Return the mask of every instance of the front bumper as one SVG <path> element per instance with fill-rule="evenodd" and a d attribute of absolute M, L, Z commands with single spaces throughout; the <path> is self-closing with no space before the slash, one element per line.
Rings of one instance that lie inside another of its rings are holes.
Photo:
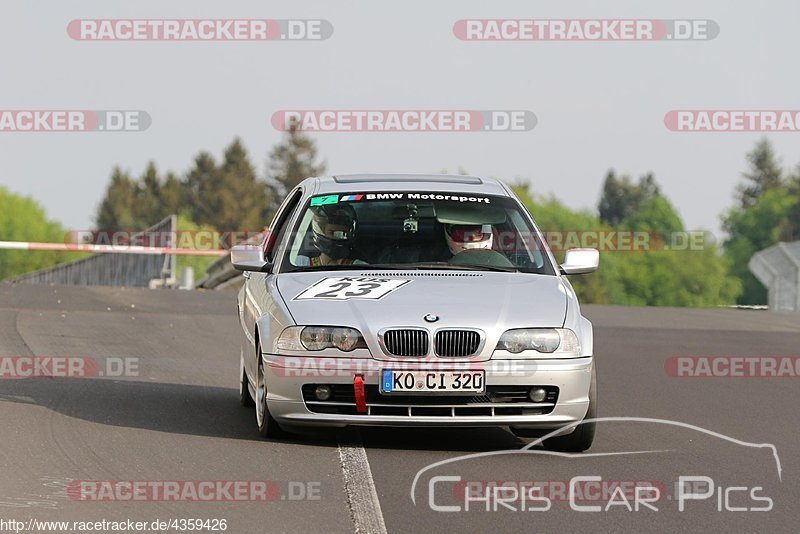
<path fill-rule="evenodd" d="M 398 415 L 386 415 L 386 405 L 373 395 L 367 402 L 368 413 L 321 413 L 312 410 L 303 398 L 302 385 L 313 384 L 352 385 L 356 374 L 362 375 L 366 387 L 377 387 L 381 369 L 397 368 L 400 363 L 407 369 L 428 367 L 424 364 L 416 365 L 404 362 L 391 362 L 361 359 L 323 358 L 292 358 L 264 354 L 268 407 L 276 421 L 289 426 L 416 426 L 457 427 L 508 426 L 543 429 L 554 429 L 583 419 L 588 409 L 593 362 L 593 357 L 543 360 L 494 360 L 464 363 L 436 362 L 436 369 L 483 369 L 486 373 L 486 386 L 554 386 L 559 389 L 556 403 L 531 403 L 514 405 L 528 407 L 523 414 L 509 415 L 507 410 L 495 408 L 509 405 L 484 402 L 448 404 L 447 397 L 437 397 L 438 407 L 450 407 L 450 410 L 433 410 L 436 414 L 420 414 L 412 400 L 408 402 L 409 409 Z M 403 406 L 402 399 L 393 399 L 392 407 Z M 471 410 L 464 407 L 475 408 L 485 407 L 490 410 Z"/>

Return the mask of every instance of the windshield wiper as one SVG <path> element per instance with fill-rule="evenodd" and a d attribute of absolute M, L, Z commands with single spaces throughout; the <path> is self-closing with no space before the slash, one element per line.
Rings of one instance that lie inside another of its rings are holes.
<path fill-rule="evenodd" d="M 419 270 L 423 269 L 434 270 L 471 270 L 497 272 L 520 272 L 518 268 L 513 267 L 491 266 L 472 264 L 452 264 L 445 262 L 428 262 L 426 263 L 392 264 L 334 264 L 311 266 L 306 266 L 294 268 L 291 272 L 303 272 L 353 270 Z"/>
<path fill-rule="evenodd" d="M 418 263 L 410 264 L 410 268 L 423 269 L 463 270 L 474 270 L 500 272 L 520 272 L 516 267 L 491 266 L 475 264 L 452 264 L 444 262 L 430 262 L 428 263 Z"/>
<path fill-rule="evenodd" d="M 408 265 L 390 264 L 328 264 L 326 265 L 306 266 L 294 268 L 289 272 L 308 272 L 315 271 L 338 270 L 400 270 L 412 268 Z"/>

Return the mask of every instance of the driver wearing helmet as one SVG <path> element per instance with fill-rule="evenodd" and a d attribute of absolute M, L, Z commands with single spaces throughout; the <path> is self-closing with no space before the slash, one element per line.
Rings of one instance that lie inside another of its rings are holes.
<path fill-rule="evenodd" d="M 349 204 L 330 204 L 309 208 L 313 215 L 311 227 L 312 231 L 312 240 L 314 248 L 319 251 L 319 256 L 298 256 L 298 264 L 310 266 L 331 265 L 366 264 L 362 261 L 350 258 L 352 250 L 357 223 L 355 210 Z"/>
<path fill-rule="evenodd" d="M 451 252 L 454 256 L 462 252 L 470 250 L 491 250 L 493 245 L 492 224 L 444 224 L 445 239 Z"/>

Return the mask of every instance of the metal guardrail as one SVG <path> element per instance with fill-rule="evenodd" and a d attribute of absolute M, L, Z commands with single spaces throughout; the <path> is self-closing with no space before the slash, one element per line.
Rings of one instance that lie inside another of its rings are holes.
<path fill-rule="evenodd" d="M 230 259 L 230 254 L 225 254 L 213 262 L 206 270 L 206 277 L 199 282 L 196 287 L 202 289 L 223 289 L 243 283 L 243 273 L 233 268 Z M 243 242 L 251 245 L 263 241 L 263 233 L 249 239 Z"/>
<path fill-rule="evenodd" d="M 101 253 L 29 273 L 7 280 L 13 283 L 78 285 L 87 286 L 166 287 L 174 285 L 176 280 L 175 266 L 176 258 L 174 254 L 160 255 L 110 253 Z M 174 235 L 177 231 L 177 216 L 171 215 L 142 232 L 170 232 L 166 235 Z"/>
<path fill-rule="evenodd" d="M 199 282 L 196 287 L 204 289 L 222 289 L 230 284 L 236 283 L 237 277 L 242 279 L 242 272 L 234 269 L 230 260 L 230 255 L 224 255 L 212 263 L 206 270 L 206 277 Z"/>

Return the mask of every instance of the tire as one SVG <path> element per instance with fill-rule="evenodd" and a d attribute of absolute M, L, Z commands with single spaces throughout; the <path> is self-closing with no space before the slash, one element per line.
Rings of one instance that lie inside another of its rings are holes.
<path fill-rule="evenodd" d="M 240 399 L 240 403 L 243 407 L 250 408 L 254 407 L 255 404 L 249 390 L 249 382 L 244 365 L 243 354 L 240 358 L 240 373 L 241 373 L 239 389 Z"/>
<path fill-rule="evenodd" d="M 256 409 L 256 421 L 259 435 L 264 438 L 271 439 L 279 439 L 285 437 L 287 434 L 280 426 L 269 411 L 267 400 L 266 386 L 263 361 L 261 355 L 260 343 L 256 347 L 258 361 L 256 381 L 256 397 L 255 401 Z"/>
<path fill-rule="evenodd" d="M 587 423 L 582 423 L 577 426 L 571 434 L 555 437 L 545 440 L 544 445 L 545 449 L 560 452 L 582 452 L 588 450 L 591 446 L 594 439 L 596 428 L 596 422 L 592 421 Z M 596 369 L 593 365 L 591 383 L 589 393 L 589 404 L 587 412 L 584 419 L 592 419 L 597 418 Z"/>

